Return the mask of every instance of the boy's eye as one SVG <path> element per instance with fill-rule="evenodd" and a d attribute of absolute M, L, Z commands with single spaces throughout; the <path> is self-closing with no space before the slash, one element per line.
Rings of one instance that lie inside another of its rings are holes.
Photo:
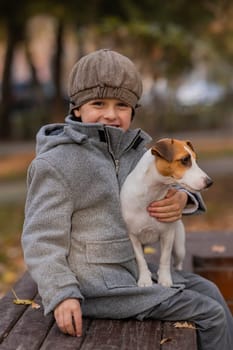
<path fill-rule="evenodd" d="M 94 101 L 93 100 L 92 105 L 97 106 L 103 106 L 103 101 Z"/>
<path fill-rule="evenodd" d="M 119 104 L 118 102 L 118 107 L 124 108 L 128 108 L 129 107 L 126 103 L 120 102 Z"/>

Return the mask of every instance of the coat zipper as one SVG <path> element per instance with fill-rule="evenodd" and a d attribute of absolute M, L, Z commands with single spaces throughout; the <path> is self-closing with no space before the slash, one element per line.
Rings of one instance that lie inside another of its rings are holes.
<path fill-rule="evenodd" d="M 115 166 L 116 175 L 118 176 L 119 169 L 120 163 L 120 162 L 117 158 L 116 160 L 110 148 L 110 143 L 109 139 L 108 134 L 105 129 L 104 127 L 104 132 L 106 139 L 107 143 L 106 141 L 108 147 L 108 151 L 112 159 Z"/>
<path fill-rule="evenodd" d="M 116 160 L 113 156 L 114 160 L 116 172 L 117 177 L 118 175 L 119 170 L 120 162 L 117 158 Z"/>
<path fill-rule="evenodd" d="M 138 138 L 138 137 L 140 133 L 140 132 L 139 130 L 137 134 L 127 148 L 124 150 L 122 154 L 126 153 L 134 144 Z M 116 160 L 112 154 L 113 161 L 114 160 L 116 171 L 117 177 L 118 175 L 120 164 L 120 162 L 117 158 Z"/>
<path fill-rule="evenodd" d="M 108 148 L 109 153 L 113 161 L 115 166 L 116 174 L 118 176 L 120 164 L 120 160 L 119 159 L 115 159 L 115 158 L 110 148 L 109 139 L 108 135 L 104 127 L 104 131 L 107 142 Z M 140 133 L 140 132 L 139 130 L 137 134 L 134 138 L 128 147 L 125 149 L 123 153 L 127 152 L 132 146 L 135 142 L 138 137 L 138 136 Z"/>

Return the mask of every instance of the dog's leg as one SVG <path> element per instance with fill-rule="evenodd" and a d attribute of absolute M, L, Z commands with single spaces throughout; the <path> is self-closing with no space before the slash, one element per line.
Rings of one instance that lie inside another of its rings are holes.
<path fill-rule="evenodd" d="M 173 284 L 171 276 L 171 257 L 174 240 L 175 232 L 173 229 L 161 234 L 160 239 L 161 254 L 158 272 L 158 283 L 166 287 L 170 287 Z"/>
<path fill-rule="evenodd" d="M 143 287 L 151 286 L 153 283 L 151 277 L 151 273 L 148 268 L 147 263 L 144 257 L 144 253 L 143 250 L 142 245 L 137 236 L 129 234 L 129 236 L 131 240 L 135 254 L 136 259 L 138 267 L 139 272 L 138 285 L 138 286 Z"/>
<path fill-rule="evenodd" d="M 174 266 L 176 270 L 182 270 L 183 262 L 183 261 L 185 257 L 185 230 L 182 221 L 177 221 L 176 231 L 175 234 L 173 251 L 174 261 Z"/>

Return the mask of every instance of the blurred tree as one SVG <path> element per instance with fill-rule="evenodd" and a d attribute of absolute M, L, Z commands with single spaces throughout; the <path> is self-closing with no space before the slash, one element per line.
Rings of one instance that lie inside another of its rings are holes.
<path fill-rule="evenodd" d="M 66 111 L 66 104 L 64 100 L 65 97 L 63 92 L 62 79 L 64 63 L 64 57 L 65 53 L 64 46 L 66 31 L 66 27 L 72 23 L 76 29 L 77 44 L 79 48 L 79 56 L 84 55 L 83 46 L 83 27 L 87 27 L 95 22 L 97 18 L 96 16 L 98 7 L 101 0 L 92 0 L 87 2 L 72 0 L 67 0 L 65 4 L 63 0 L 41 0 L 40 2 L 34 4 L 33 9 L 35 14 L 43 14 L 50 15 L 57 20 L 54 29 L 55 33 L 54 52 L 51 64 L 52 82 L 54 90 L 53 99 L 52 97 L 51 121 L 57 122 L 64 120 L 64 114 Z"/>
<path fill-rule="evenodd" d="M 64 95 L 62 83 L 65 50 L 64 45 L 67 26 L 72 23 L 75 29 L 79 56 L 85 54 L 88 29 L 92 32 L 93 48 L 108 47 L 117 49 L 135 59 L 142 73 L 155 79 L 165 75 L 176 78 L 180 73 L 191 69 L 194 59 L 192 55 L 197 40 L 202 40 L 218 50 L 218 54 L 231 59 L 233 54 L 232 36 L 233 28 L 230 17 L 233 13 L 233 3 L 229 0 L 198 0 L 191 2 L 184 0 L 169 1 L 159 0 L 120 0 L 114 4 L 106 0 L 92 0 L 86 1 L 69 0 L 65 2 L 61 0 L 42 0 L 33 3 L 28 0 L 19 0 L 13 5 L 5 0 L 0 1 L 0 22 L 5 31 L 7 44 L 2 83 L 2 97 L 0 105 L 0 138 L 8 138 L 11 134 L 11 129 L 10 117 L 12 104 L 11 69 L 15 48 L 19 42 L 24 41 L 31 71 L 32 81 L 39 90 L 39 83 L 36 70 L 28 46 L 26 27 L 28 21 L 31 17 L 41 14 L 51 15 L 52 18 L 56 19 L 54 28 L 55 34 L 54 44 L 55 48 L 51 66 L 54 91 L 51 114 L 53 121 L 63 120 L 65 110 Z"/>
<path fill-rule="evenodd" d="M 22 1 L 18 1 L 14 4 L 6 0 L 2 0 L 0 3 L 0 21 L 4 24 L 4 28 L 6 33 L 6 49 L 1 90 L 0 113 L 0 138 L 4 139 L 9 138 L 11 134 L 10 113 L 13 103 L 13 98 L 11 86 L 11 80 L 12 76 L 11 72 L 15 49 L 17 45 L 24 37 L 25 29 L 25 25 L 28 17 L 27 8 L 28 3 L 27 0 Z"/>

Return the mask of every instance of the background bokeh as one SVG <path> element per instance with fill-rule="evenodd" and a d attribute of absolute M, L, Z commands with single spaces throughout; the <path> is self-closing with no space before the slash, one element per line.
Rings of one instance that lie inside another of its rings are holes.
<path fill-rule="evenodd" d="M 69 1 L 42 0 L 38 1 L 19 0 L 13 4 L 5 0 L 1 0 L 0 5 L 0 200 L 0 297 L 25 270 L 20 241 L 20 237 L 22 230 L 26 189 L 26 173 L 28 165 L 35 155 L 35 137 L 38 130 L 45 123 L 63 122 L 68 109 L 68 101 L 66 91 L 68 74 L 75 61 L 85 54 L 100 48 L 110 48 L 128 56 L 136 63 L 143 79 L 144 91 L 133 127 L 141 127 L 151 134 L 153 138 L 166 137 L 177 137 L 191 140 L 198 154 L 198 161 L 214 180 L 214 186 L 202 194 L 209 210 L 203 215 L 183 218 L 189 235 L 199 231 L 221 232 L 226 231 L 233 232 L 232 176 L 233 172 L 233 44 L 233 2 L 225 0 L 198 0 L 194 1 L 182 0 L 167 1 L 155 0 L 124 0 L 113 3 L 105 0 Z"/>

